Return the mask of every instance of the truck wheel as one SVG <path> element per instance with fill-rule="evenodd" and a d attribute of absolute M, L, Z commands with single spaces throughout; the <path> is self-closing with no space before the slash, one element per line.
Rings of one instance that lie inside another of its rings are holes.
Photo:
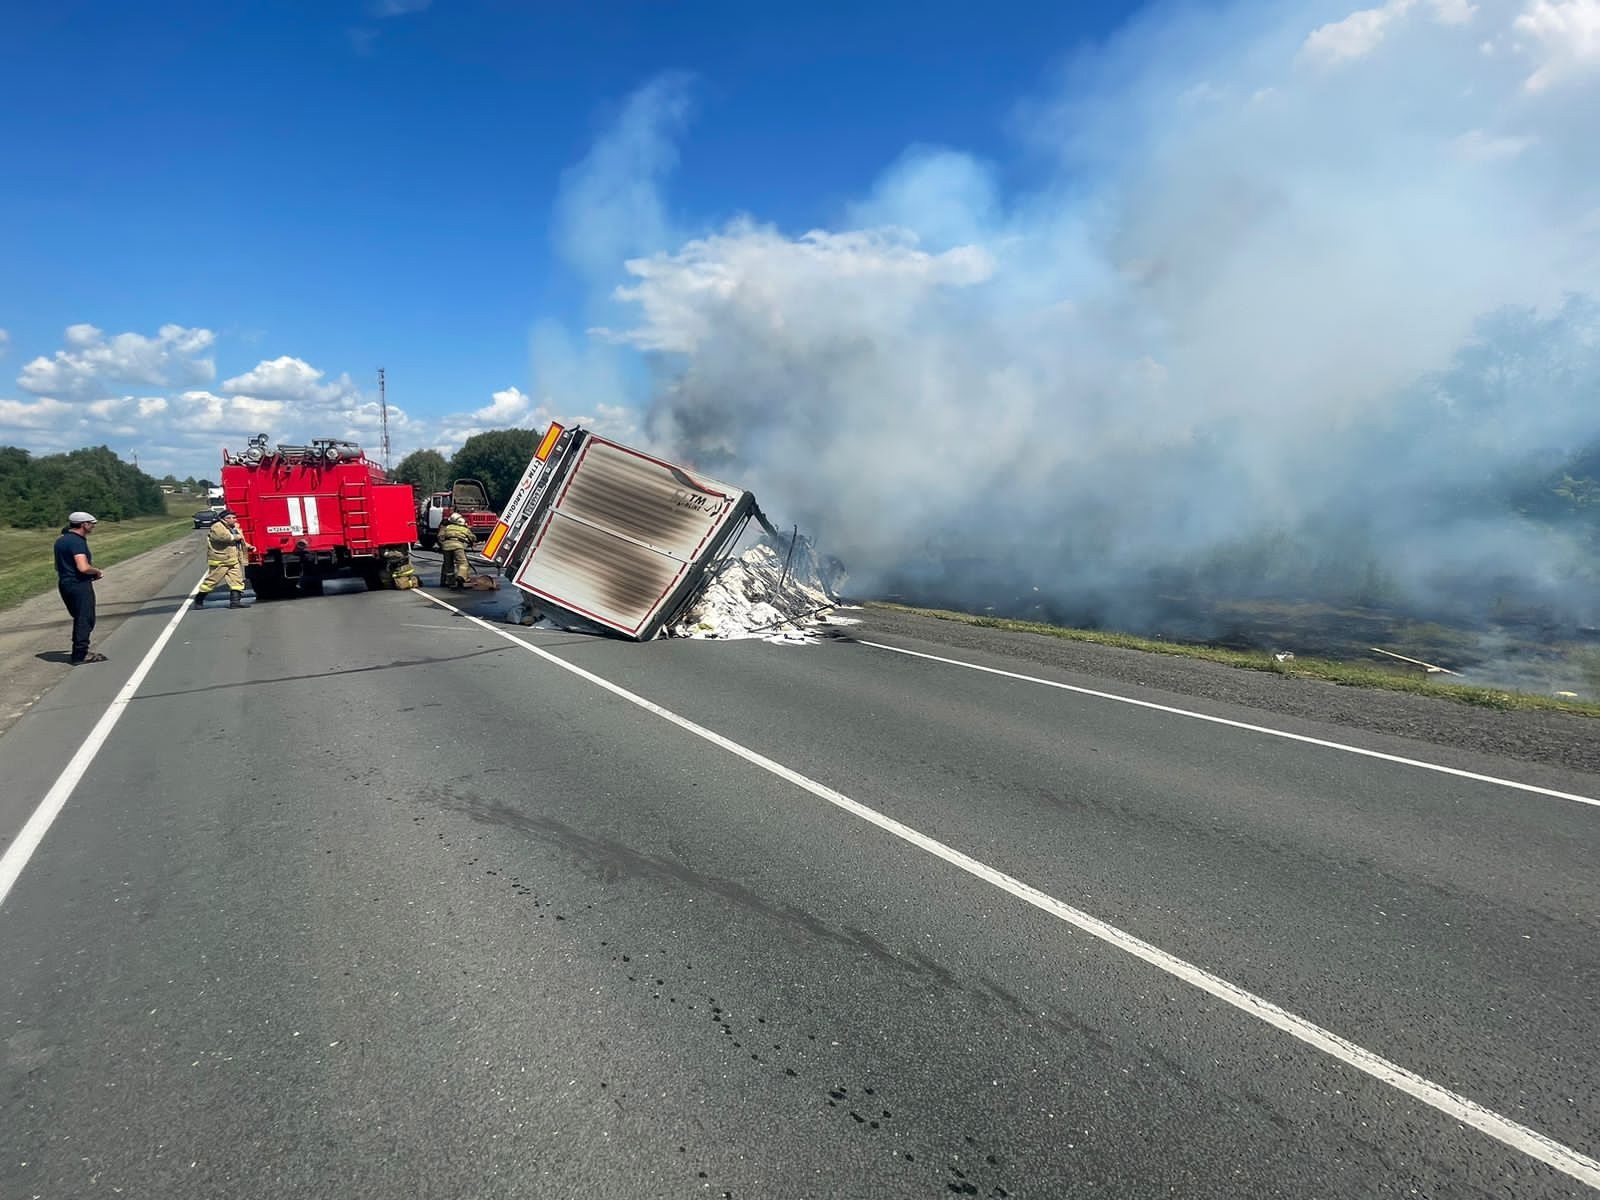
<path fill-rule="evenodd" d="M 251 567 L 246 569 L 247 582 L 260 600 L 275 600 L 285 598 L 291 590 L 278 572 L 268 569 Z"/>

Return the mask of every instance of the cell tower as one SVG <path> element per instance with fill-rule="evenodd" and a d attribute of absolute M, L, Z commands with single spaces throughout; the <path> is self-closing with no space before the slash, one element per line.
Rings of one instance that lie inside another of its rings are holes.
<path fill-rule="evenodd" d="M 381 436 L 381 447 L 383 467 L 386 471 L 389 469 L 390 449 L 386 395 L 385 370 L 381 366 L 378 370 L 378 381 L 380 401 Z"/>

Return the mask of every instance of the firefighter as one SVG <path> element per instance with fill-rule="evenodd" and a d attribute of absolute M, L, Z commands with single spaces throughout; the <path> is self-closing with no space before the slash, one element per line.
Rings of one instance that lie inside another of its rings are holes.
<path fill-rule="evenodd" d="M 415 568 L 407 558 L 406 552 L 394 548 L 383 553 L 378 582 L 384 587 L 404 590 L 417 587 L 419 583 Z"/>
<path fill-rule="evenodd" d="M 467 557 L 466 549 L 476 543 L 476 536 L 460 513 L 452 513 L 441 525 L 439 533 L 439 544 L 443 553 L 440 587 L 459 588 L 463 586 L 471 572 Z"/>
<path fill-rule="evenodd" d="M 194 607 L 199 608 L 204 605 L 206 595 L 224 580 L 230 592 L 229 608 L 242 608 L 245 583 L 243 569 L 246 555 L 256 548 L 246 542 L 238 524 L 237 514 L 226 509 L 209 528 L 207 537 L 208 545 L 208 572 L 194 598 Z"/>

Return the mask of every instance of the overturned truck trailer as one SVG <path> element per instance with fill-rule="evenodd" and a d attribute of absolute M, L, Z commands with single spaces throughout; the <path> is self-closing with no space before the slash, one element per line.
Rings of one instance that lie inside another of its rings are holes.
<path fill-rule="evenodd" d="M 535 607 L 554 619 L 575 618 L 635 640 L 650 640 L 675 618 L 705 585 L 707 569 L 732 548 L 751 516 L 770 529 L 752 494 L 586 431 L 551 423 L 483 550 Z"/>

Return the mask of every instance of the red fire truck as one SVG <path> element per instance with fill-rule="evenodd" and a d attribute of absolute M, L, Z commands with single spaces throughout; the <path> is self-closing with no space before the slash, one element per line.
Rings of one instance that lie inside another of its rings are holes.
<path fill-rule="evenodd" d="M 422 549 L 431 550 L 437 547 L 438 533 L 444 519 L 453 513 L 460 513 L 481 544 L 493 530 L 500 517 L 490 506 L 487 490 L 480 480 L 468 478 L 454 480 L 450 491 L 436 492 L 421 502 L 417 514 L 418 543 Z"/>
<path fill-rule="evenodd" d="M 318 585 L 322 579 L 353 575 L 364 579 L 369 587 L 378 587 L 385 568 L 408 561 L 410 544 L 416 539 L 415 507 L 411 485 L 389 483 L 384 470 L 352 442 L 327 439 L 269 449 L 265 433 L 251 439 L 242 454 L 223 453 L 222 488 L 226 505 L 237 514 L 244 539 L 254 546 L 246 573 L 258 596 L 286 595 L 302 584 Z"/>

